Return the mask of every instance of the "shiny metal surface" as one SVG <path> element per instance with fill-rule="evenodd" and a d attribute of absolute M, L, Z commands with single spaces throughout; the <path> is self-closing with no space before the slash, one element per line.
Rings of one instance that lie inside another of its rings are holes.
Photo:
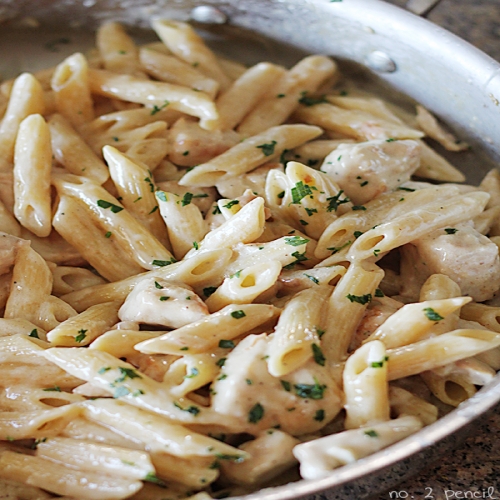
<path fill-rule="evenodd" d="M 206 28 L 215 47 L 236 57 L 241 51 L 249 63 L 264 57 L 290 64 L 303 52 L 328 54 L 340 60 L 344 70 L 358 76 L 364 84 L 379 88 L 389 87 L 392 96 L 400 92 L 421 103 L 450 125 L 460 137 L 468 140 L 476 150 L 460 164 L 472 182 L 477 182 L 494 163 L 500 161 L 500 65 L 478 50 L 442 29 L 406 11 L 377 0 L 345 0 L 341 3 L 322 0 L 275 0 L 177 1 L 159 0 L 153 3 L 146 0 L 66 0 L 54 1 L 0 0 L 0 58 L 6 57 L 6 32 L 28 16 L 36 17 L 42 24 L 63 25 L 70 28 L 92 28 L 109 17 L 131 25 L 147 26 L 150 16 L 160 16 L 211 23 Z M 474 425 L 475 421 L 500 402 L 500 381 L 498 377 L 458 408 L 410 438 L 358 462 L 335 471 L 331 477 L 316 482 L 302 481 L 262 491 L 244 498 L 248 500 L 282 500 L 294 498 L 323 499 L 360 499 L 390 488 L 442 454 L 450 452 Z M 369 64 L 371 71 L 362 70 L 374 53 L 384 54 L 377 59 L 384 64 Z M 270 39 L 269 44 L 263 39 L 264 35 Z"/>

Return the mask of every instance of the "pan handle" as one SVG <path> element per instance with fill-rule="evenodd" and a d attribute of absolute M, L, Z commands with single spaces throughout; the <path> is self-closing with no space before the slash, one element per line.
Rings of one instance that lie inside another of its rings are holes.
<path fill-rule="evenodd" d="M 426 17 L 430 12 L 441 0 L 408 0 L 406 4 L 406 8 L 412 12 L 422 17 Z"/>

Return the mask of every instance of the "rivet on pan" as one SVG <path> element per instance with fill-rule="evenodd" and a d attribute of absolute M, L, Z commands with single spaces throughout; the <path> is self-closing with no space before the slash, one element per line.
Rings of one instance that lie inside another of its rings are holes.
<path fill-rule="evenodd" d="M 213 24 L 223 24 L 227 22 L 227 16 L 223 12 L 216 8 L 211 6 L 196 6 L 191 12 L 191 19 L 198 22 L 202 23 Z"/>
<path fill-rule="evenodd" d="M 379 51 L 374 51 L 367 56 L 365 61 L 367 66 L 375 71 L 385 73 L 390 73 L 395 72 L 397 68 L 395 63 L 385 52 Z"/>

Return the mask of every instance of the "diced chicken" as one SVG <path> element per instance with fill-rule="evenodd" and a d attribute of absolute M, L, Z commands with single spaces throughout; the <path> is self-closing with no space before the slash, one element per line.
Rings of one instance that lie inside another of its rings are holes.
<path fill-rule="evenodd" d="M 471 226 L 467 225 L 461 225 L 454 228 L 445 228 L 435 231 L 426 237 L 412 242 L 417 250 L 419 258 L 429 274 L 445 274 L 459 285 L 463 295 L 471 296 L 475 301 L 480 302 L 491 299 L 500 286 L 500 261 L 498 247 L 488 238 L 482 235 Z"/>
<path fill-rule="evenodd" d="M 274 377 L 267 370 L 266 355 L 268 343 L 266 334 L 248 336 L 240 342 L 234 350 L 229 353 L 219 376 L 212 385 L 212 409 L 222 415 L 230 415 L 237 418 L 243 424 L 239 431 L 254 433 L 279 425 L 281 430 L 296 436 L 317 431 L 336 416 L 342 408 L 339 389 L 331 377 L 327 368 L 319 365 L 312 360 L 282 379 Z"/>
<path fill-rule="evenodd" d="M 352 144 L 342 144 L 326 157 L 321 167 L 321 171 L 325 172 L 331 176 L 351 200 L 355 204 L 362 204 L 385 192 L 396 188 L 409 180 L 412 174 L 420 166 L 420 144 L 414 140 L 373 140 L 367 142 Z"/>
<path fill-rule="evenodd" d="M 240 140 L 240 135 L 236 132 L 232 130 L 224 131 L 208 131 L 201 128 L 196 121 L 181 118 L 177 120 L 169 131 L 169 140 L 170 146 L 169 159 L 175 164 L 189 167 L 208 162 L 214 157 L 219 155 L 238 143 Z"/>
<path fill-rule="evenodd" d="M 128 296 L 118 313 L 119 317 L 122 321 L 133 321 L 144 324 L 159 325 L 170 328 L 179 328 L 200 319 L 209 314 L 205 304 L 190 287 L 183 284 L 171 282 L 160 278 L 152 277 L 139 282 Z"/>

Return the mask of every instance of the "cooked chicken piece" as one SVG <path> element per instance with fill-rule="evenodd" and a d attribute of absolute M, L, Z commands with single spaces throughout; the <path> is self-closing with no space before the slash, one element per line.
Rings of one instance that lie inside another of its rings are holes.
<path fill-rule="evenodd" d="M 461 225 L 453 228 L 445 228 L 435 231 L 426 237 L 412 242 L 418 253 L 419 258 L 423 264 L 420 268 L 425 268 L 429 274 L 445 274 L 459 285 L 463 295 L 470 296 L 477 302 L 481 302 L 490 299 L 500 287 L 500 261 L 498 247 L 488 238 L 482 235 L 471 226 L 467 225 Z"/>
<path fill-rule="evenodd" d="M 138 283 L 127 297 L 118 314 L 121 321 L 134 321 L 145 324 L 159 325 L 171 328 L 179 328 L 200 319 L 209 314 L 205 304 L 191 288 L 186 285 L 172 282 L 159 278 L 152 277 L 143 280 Z"/>
<path fill-rule="evenodd" d="M 330 175 L 333 179 L 344 191 L 354 204 L 359 205 L 364 203 L 387 191 L 393 190 L 410 179 L 411 175 L 420 166 L 420 146 L 416 140 L 373 140 L 361 143 L 341 145 L 326 157 L 321 167 L 322 171 Z"/>

